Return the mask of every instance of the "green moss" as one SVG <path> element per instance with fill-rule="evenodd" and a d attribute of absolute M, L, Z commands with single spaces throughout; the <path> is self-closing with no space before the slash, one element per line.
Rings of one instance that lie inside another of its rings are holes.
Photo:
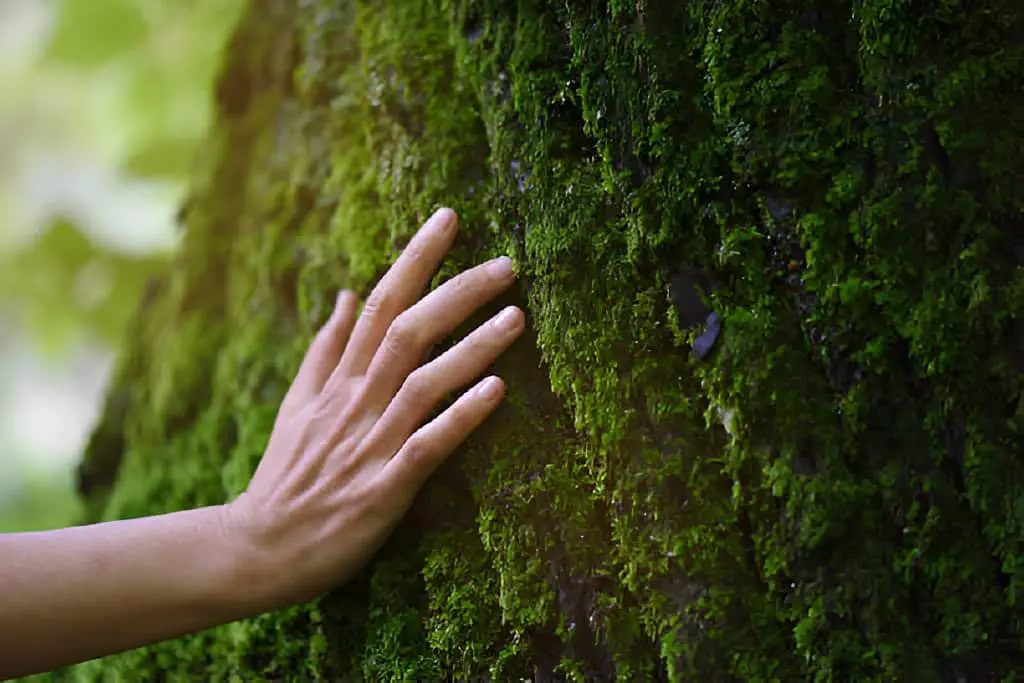
<path fill-rule="evenodd" d="M 72 669 L 69 680 L 902 680 L 1014 680 L 1024 669 L 1017 601 L 1022 584 L 1021 331 L 1024 279 L 1020 273 L 1024 126 L 1016 115 L 1024 54 L 1016 37 L 1024 17 L 1017 3 L 787 2 L 567 2 L 464 0 L 284 3 L 254 2 L 231 43 L 217 96 L 219 114 L 185 209 L 183 254 L 142 311 L 84 467 L 94 518 L 132 516 L 222 501 L 242 490 L 264 447 L 277 406 L 309 340 L 343 285 L 366 294 L 418 225 L 439 204 L 458 209 L 464 228 L 440 279 L 493 254 L 512 254 L 521 276 L 517 290 L 469 324 L 514 301 L 528 310 L 530 331 L 495 367 L 510 383 L 507 404 L 432 480 L 395 538 L 356 581 L 317 603 Z M 710 272 L 723 331 L 713 356 L 696 364 L 667 285 L 685 265 Z"/>

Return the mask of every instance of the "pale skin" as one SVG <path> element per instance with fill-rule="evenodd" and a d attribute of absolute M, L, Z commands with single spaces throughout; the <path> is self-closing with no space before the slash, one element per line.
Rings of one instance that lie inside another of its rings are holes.
<path fill-rule="evenodd" d="M 443 397 L 476 381 L 524 330 L 524 315 L 517 307 L 506 308 L 434 360 L 422 363 L 430 347 L 450 334 L 475 311 L 507 289 L 515 279 L 509 259 L 496 259 L 461 273 L 423 297 L 430 280 L 457 234 L 457 216 L 444 208 L 429 219 L 367 299 L 360 315 L 356 295 L 342 291 L 330 321 L 317 333 L 280 408 L 266 451 L 245 493 L 227 504 L 144 518 L 43 532 L 0 535 L 0 679 L 17 677 L 127 650 L 304 602 L 344 583 L 366 564 L 394 528 L 431 472 L 495 410 L 505 394 L 503 381 L 493 376 L 478 381 L 437 417 L 428 419 Z"/>

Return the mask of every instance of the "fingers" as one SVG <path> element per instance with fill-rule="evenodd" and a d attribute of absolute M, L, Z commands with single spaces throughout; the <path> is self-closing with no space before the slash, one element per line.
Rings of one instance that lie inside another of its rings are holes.
<path fill-rule="evenodd" d="M 505 256 L 466 271 L 450 279 L 419 302 L 398 316 L 390 327 L 366 374 L 370 390 L 367 395 L 372 407 L 383 412 L 408 374 L 423 363 L 425 355 L 432 346 L 455 331 L 476 309 L 508 288 L 514 280 L 512 261 Z"/>
<path fill-rule="evenodd" d="M 394 458 L 386 464 L 383 476 L 402 491 L 414 494 L 433 471 L 496 409 L 504 395 L 505 387 L 501 379 L 493 376 L 483 380 L 457 400 L 439 416 L 416 431 L 405 443 Z"/>
<path fill-rule="evenodd" d="M 396 317 L 418 299 L 450 247 L 457 230 L 457 215 L 450 209 L 439 209 L 423 226 L 370 294 L 336 371 L 342 376 L 363 375 L 387 331 Z"/>
<path fill-rule="evenodd" d="M 409 376 L 368 436 L 367 446 L 384 457 L 390 457 L 422 422 L 446 395 L 464 386 L 483 373 L 512 343 L 521 333 L 524 327 L 524 315 L 517 307 L 509 306 L 436 359 L 418 369 Z"/>
<path fill-rule="evenodd" d="M 352 292 L 344 290 L 338 296 L 335 307 L 329 320 L 318 332 L 310 346 L 294 380 L 289 390 L 286 401 L 307 400 L 317 396 L 338 364 L 355 321 L 359 298 Z"/>

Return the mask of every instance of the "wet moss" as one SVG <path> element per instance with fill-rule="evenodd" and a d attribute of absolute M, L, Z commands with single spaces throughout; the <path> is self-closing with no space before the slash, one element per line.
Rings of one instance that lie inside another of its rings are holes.
<path fill-rule="evenodd" d="M 95 518 L 124 517 L 219 502 L 242 490 L 264 447 L 277 406 L 309 340 L 342 285 L 366 294 L 420 222 L 439 204 L 457 208 L 465 226 L 440 279 L 493 254 L 512 254 L 522 278 L 508 301 L 528 309 L 530 332 L 497 366 L 511 391 L 503 409 L 433 478 L 395 538 L 356 581 L 317 603 L 69 670 L 69 680 L 1013 680 L 1024 672 L 1017 598 L 1022 584 L 1020 345 L 1024 119 L 1020 119 L 1024 10 L 1016 2 L 752 2 L 445 0 L 386 2 L 254 2 L 231 43 L 217 92 L 218 116 L 185 209 L 183 254 L 139 315 L 106 414 L 83 465 Z M 695 330 L 672 308 L 671 281 L 689 268 L 707 274 L 710 307 L 724 322 L 713 352 L 700 362 L 690 352 Z"/>

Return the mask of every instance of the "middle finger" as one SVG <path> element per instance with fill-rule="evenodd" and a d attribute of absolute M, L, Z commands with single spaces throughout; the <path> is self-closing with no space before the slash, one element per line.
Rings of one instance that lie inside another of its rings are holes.
<path fill-rule="evenodd" d="M 370 403 L 370 408 L 381 413 L 390 402 L 408 375 L 422 363 L 426 349 L 453 333 L 475 310 L 508 288 L 514 280 L 512 261 L 507 257 L 499 257 L 459 274 L 447 281 L 397 318 L 388 331 L 366 374 L 367 388 L 366 398 Z"/>
<path fill-rule="evenodd" d="M 328 386 L 337 385 L 336 378 L 364 374 L 391 324 L 400 313 L 413 304 L 425 288 L 450 247 L 457 229 L 457 217 L 451 209 L 440 209 L 431 216 L 370 294 L 332 378 Z"/>
<path fill-rule="evenodd" d="M 515 306 L 510 306 L 476 329 L 460 342 L 426 365 L 419 368 L 406 379 L 401 388 L 366 437 L 365 448 L 386 459 L 391 457 L 445 396 L 470 382 L 486 370 L 523 332 L 525 320 L 523 312 Z"/>

